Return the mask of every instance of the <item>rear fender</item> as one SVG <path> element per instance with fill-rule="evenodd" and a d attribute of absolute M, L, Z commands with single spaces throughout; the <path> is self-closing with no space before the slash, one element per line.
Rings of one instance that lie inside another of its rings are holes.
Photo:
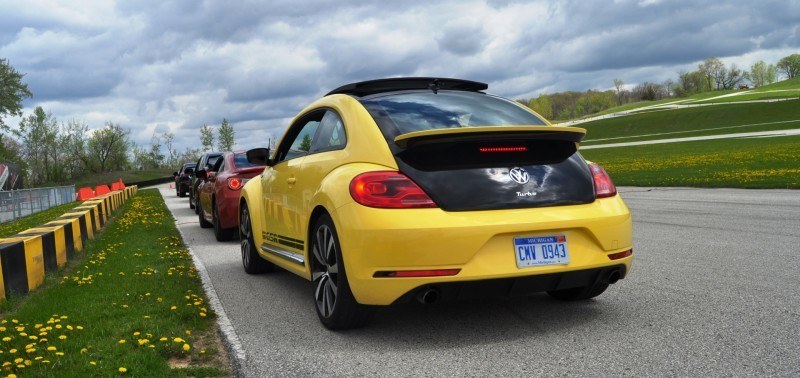
<path fill-rule="evenodd" d="M 263 244 L 263 238 L 262 234 L 264 227 L 262 223 L 263 218 L 262 215 L 263 207 L 258 205 L 261 203 L 260 193 L 261 195 L 261 174 L 246 183 L 240 191 L 240 205 L 239 209 L 241 210 L 243 205 L 246 205 L 250 213 L 250 219 L 253 232 L 254 243 L 257 247 Z"/>

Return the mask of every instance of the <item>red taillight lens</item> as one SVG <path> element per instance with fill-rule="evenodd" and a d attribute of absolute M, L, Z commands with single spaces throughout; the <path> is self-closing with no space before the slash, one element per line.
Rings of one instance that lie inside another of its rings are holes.
<path fill-rule="evenodd" d="M 497 146 L 495 147 L 480 147 L 479 150 L 482 153 L 504 153 L 523 152 L 527 152 L 527 147 L 523 146 Z"/>
<path fill-rule="evenodd" d="M 596 198 L 602 198 L 614 196 L 617 192 L 615 186 L 610 178 L 603 168 L 596 164 L 592 163 L 589 166 L 594 182 L 595 192 Z"/>
<path fill-rule="evenodd" d="M 227 183 L 228 187 L 233 190 L 237 190 L 241 188 L 243 183 L 241 179 L 234 177 L 230 178 L 228 178 Z"/>
<path fill-rule="evenodd" d="M 632 249 L 630 249 L 625 251 L 608 255 L 609 259 L 611 260 L 615 260 L 627 257 L 632 255 Z"/>
<path fill-rule="evenodd" d="M 432 208 L 437 206 L 425 192 L 404 174 L 393 171 L 379 171 L 360 174 L 353 179 L 350 184 L 350 192 L 353 199 L 358 203 L 365 206 L 380 208 Z"/>
<path fill-rule="evenodd" d="M 399 271 L 380 271 L 375 273 L 373 277 L 427 277 L 448 276 L 452 276 L 457 275 L 460 271 L 460 269 L 441 269 L 437 270 L 421 270 Z"/>

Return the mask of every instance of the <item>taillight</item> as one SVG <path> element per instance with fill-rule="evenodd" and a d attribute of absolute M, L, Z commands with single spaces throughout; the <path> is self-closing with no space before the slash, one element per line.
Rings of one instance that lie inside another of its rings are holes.
<path fill-rule="evenodd" d="M 243 183 L 241 179 L 236 177 L 232 177 L 227 179 L 227 185 L 230 189 L 234 190 L 238 190 L 242 187 Z"/>
<path fill-rule="evenodd" d="M 380 208 L 432 208 L 437 206 L 425 192 L 404 174 L 393 171 L 378 171 L 360 174 L 353 179 L 350 184 L 350 192 L 353 199 L 358 203 L 365 206 Z"/>
<path fill-rule="evenodd" d="M 523 146 L 496 146 L 494 147 L 480 147 L 479 150 L 482 153 L 504 153 L 523 152 L 527 152 L 527 147 Z"/>
<path fill-rule="evenodd" d="M 615 260 L 627 257 L 632 255 L 632 249 L 630 249 L 625 251 L 608 255 L 609 259 L 614 260 Z"/>
<path fill-rule="evenodd" d="M 589 167 L 593 177 L 594 182 L 595 192 L 596 198 L 602 198 L 614 196 L 617 192 L 615 186 L 610 178 L 603 168 L 598 165 L 594 163 L 590 163 Z"/>

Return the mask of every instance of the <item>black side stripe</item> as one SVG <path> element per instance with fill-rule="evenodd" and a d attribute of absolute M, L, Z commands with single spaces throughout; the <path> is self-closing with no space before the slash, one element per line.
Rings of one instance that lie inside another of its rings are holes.
<path fill-rule="evenodd" d="M 2 264 L 2 271 L 5 288 L 5 297 L 8 298 L 11 294 L 22 295 L 27 294 L 29 290 L 28 285 L 26 260 L 25 258 L 24 241 L 16 241 L 16 242 L 0 244 L 0 261 Z"/>

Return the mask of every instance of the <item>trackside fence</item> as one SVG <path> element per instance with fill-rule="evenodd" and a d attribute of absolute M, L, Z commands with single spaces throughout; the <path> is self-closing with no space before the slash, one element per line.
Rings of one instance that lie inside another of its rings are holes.
<path fill-rule="evenodd" d="M 40 188 L 5 191 L 0 191 L 0 223 L 12 221 L 22 217 L 46 210 L 52 207 L 75 201 L 75 185 L 65 186 Z"/>

